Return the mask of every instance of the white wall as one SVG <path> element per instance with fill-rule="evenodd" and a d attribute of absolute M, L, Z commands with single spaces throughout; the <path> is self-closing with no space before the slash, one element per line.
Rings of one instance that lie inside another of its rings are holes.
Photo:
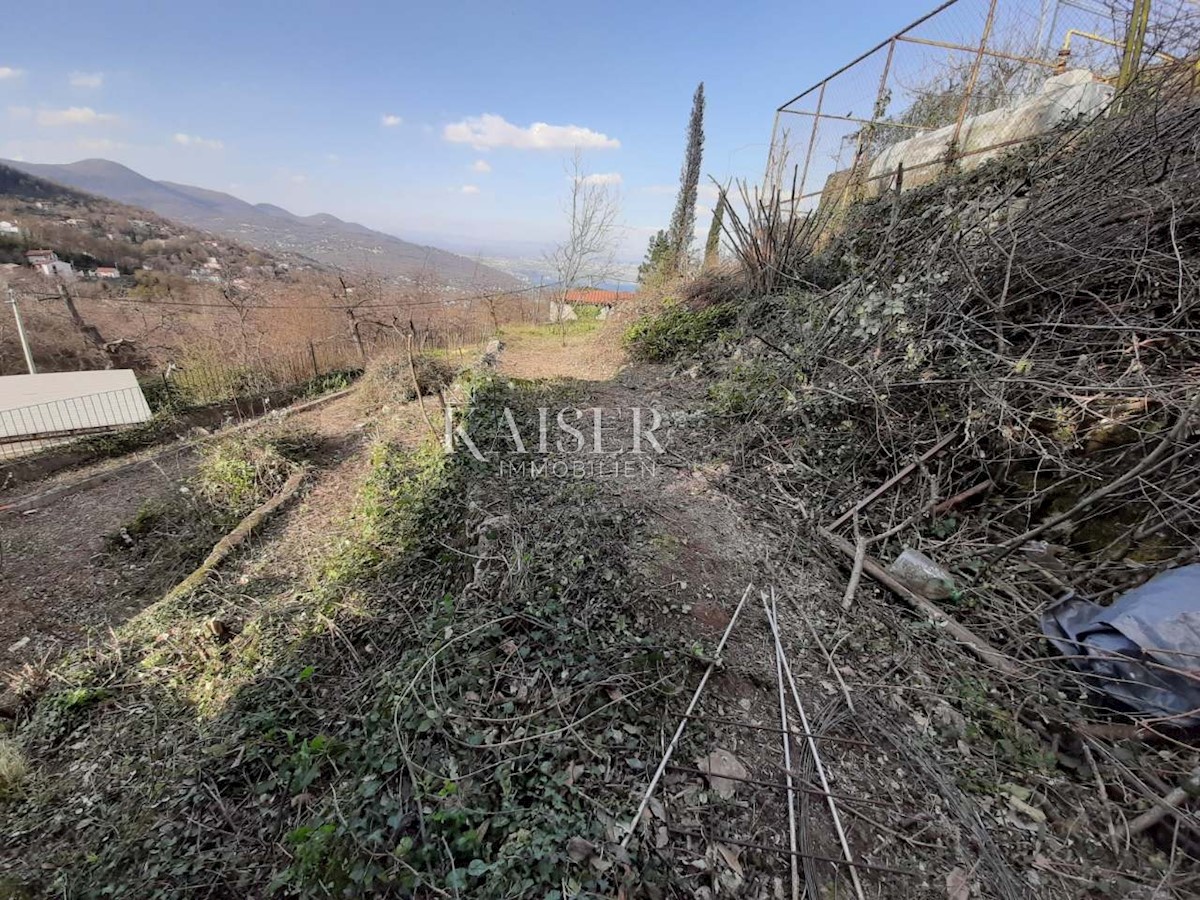
<path fill-rule="evenodd" d="M 1046 132 L 1077 117 L 1096 115 L 1108 105 L 1114 93 L 1112 86 L 1099 82 L 1086 70 L 1071 70 L 1046 80 L 1039 93 L 993 111 L 965 119 L 959 137 L 959 152 L 971 154 L 959 158 L 958 165 L 965 170 L 975 168 L 983 162 L 1010 151 L 1008 142 L 1032 137 Z M 933 181 L 945 170 L 937 163 L 944 158 L 954 131 L 953 124 L 891 145 L 876 158 L 870 169 L 867 196 L 877 195 L 889 187 L 891 181 L 886 176 L 895 172 L 900 162 L 905 168 L 903 190 Z"/>

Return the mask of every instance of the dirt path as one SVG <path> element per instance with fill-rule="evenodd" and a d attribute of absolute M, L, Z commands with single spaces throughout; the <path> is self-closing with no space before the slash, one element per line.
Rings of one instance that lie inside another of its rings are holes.
<path fill-rule="evenodd" d="M 842 584 L 792 535 L 779 532 L 759 503 L 737 498 L 728 489 L 728 466 L 709 458 L 711 434 L 695 424 L 705 408 L 705 384 L 650 366 L 625 367 L 606 379 L 581 377 L 582 354 L 569 346 L 522 347 L 546 376 L 576 376 L 584 381 L 578 405 L 615 412 L 604 420 L 603 443 L 620 445 L 630 420 L 617 412 L 633 406 L 658 408 L 665 423 L 660 433 L 666 452 L 627 476 L 599 482 L 600 502 L 619 504 L 645 523 L 633 552 L 646 584 L 657 598 L 645 614 L 661 628 L 711 648 L 719 641 L 748 586 L 753 586 L 715 671 L 658 792 L 651 823 L 659 852 L 683 871 L 701 867 L 694 886 L 699 892 L 716 879 L 737 897 L 782 896 L 790 880 L 790 811 L 781 773 L 785 769 L 775 642 L 764 608 L 763 598 L 774 596 L 783 648 L 815 739 L 794 738 L 789 746 L 797 791 L 798 876 L 819 896 L 855 896 L 855 877 L 868 897 L 944 897 L 947 881 L 990 885 L 990 896 L 1019 896 L 1023 885 L 1013 861 L 1031 857 L 1036 844 L 1023 820 L 989 816 L 990 800 L 980 804 L 958 786 L 991 750 L 982 746 L 977 757 L 962 739 L 968 727 L 957 707 L 953 684 L 934 690 L 956 666 L 954 650 L 929 651 L 926 625 L 865 586 L 849 613 L 841 609 Z M 710 796 L 707 781 L 695 771 L 711 752 L 731 761 L 743 781 L 731 783 L 733 807 Z M 696 683 L 692 680 L 664 720 L 664 741 L 680 721 Z M 802 732 L 785 678 L 789 726 Z M 524 356 L 507 362 L 513 374 L 521 373 Z M 847 851 L 858 865 L 852 869 L 842 862 Z M 686 830 L 706 836 L 698 842 L 681 833 Z M 825 790 L 833 793 L 837 826 Z"/>
<path fill-rule="evenodd" d="M 502 336 L 503 350 L 501 354 L 499 370 L 502 374 L 529 379 L 567 377 L 588 381 L 602 381 L 613 377 L 626 358 L 620 346 L 621 327 L 618 322 L 585 322 L 569 323 L 565 336 L 549 326 L 532 327 L 522 326 L 506 330 Z"/>
<path fill-rule="evenodd" d="M 25 664 L 42 661 L 75 644 L 98 639 L 142 608 L 145 598 L 130 602 L 142 573 L 138 568 L 115 566 L 105 551 L 106 539 L 128 523 L 145 503 L 176 495 L 194 470 L 197 459 L 196 449 L 179 449 L 87 488 L 61 497 L 50 496 L 45 503 L 30 509 L 0 512 L 0 674 Z M 288 420 L 319 435 L 326 443 L 324 466 L 332 472 L 342 472 L 348 458 L 355 458 L 363 437 L 362 415 L 352 394 L 293 416 Z M 79 473 L 69 473 L 38 486 L 42 490 L 59 481 L 72 482 L 81 477 Z M 326 511 L 345 494 L 336 487 L 327 493 Z M 324 469 L 313 480 L 314 485 L 323 480 Z"/>

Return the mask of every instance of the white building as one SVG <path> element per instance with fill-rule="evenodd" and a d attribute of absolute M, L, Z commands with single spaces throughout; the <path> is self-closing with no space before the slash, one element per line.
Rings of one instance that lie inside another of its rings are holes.
<path fill-rule="evenodd" d="M 33 250 L 26 253 L 27 261 L 35 270 L 44 275 L 65 280 L 73 280 L 76 274 L 71 263 L 59 259 L 53 251 L 45 250 Z"/>
<path fill-rule="evenodd" d="M 0 221 L 0 234 L 20 235 L 20 228 L 14 223 L 7 221 Z"/>

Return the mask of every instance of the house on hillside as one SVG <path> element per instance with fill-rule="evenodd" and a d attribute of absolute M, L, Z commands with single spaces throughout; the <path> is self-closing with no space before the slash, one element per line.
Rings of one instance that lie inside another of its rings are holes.
<path fill-rule="evenodd" d="M 21 230 L 15 223 L 8 221 L 0 221 L 0 234 L 19 235 Z"/>
<path fill-rule="evenodd" d="M 59 259 L 54 251 L 48 250 L 31 250 L 26 252 L 26 259 L 30 266 L 40 273 L 49 277 L 60 278 L 64 280 L 73 280 L 76 273 L 71 263 Z"/>
<path fill-rule="evenodd" d="M 121 277 L 120 271 L 114 267 L 106 267 L 102 266 L 95 269 L 95 277 L 102 279 L 116 279 Z"/>
<path fill-rule="evenodd" d="M 578 318 L 577 307 L 598 307 L 598 318 L 602 320 L 606 319 L 618 308 L 633 308 L 637 293 L 632 291 L 621 291 L 592 288 L 568 290 L 562 300 L 551 300 L 549 306 L 550 319 L 554 322 L 572 321 Z"/>

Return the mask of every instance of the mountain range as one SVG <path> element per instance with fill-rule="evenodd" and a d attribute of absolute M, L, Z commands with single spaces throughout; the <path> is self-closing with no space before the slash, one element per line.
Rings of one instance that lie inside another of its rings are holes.
<path fill-rule="evenodd" d="M 4 160 L 0 163 L 31 175 L 157 213 L 166 218 L 221 235 L 264 250 L 301 254 L 321 263 L 361 274 L 366 272 L 397 281 L 411 281 L 424 274 L 432 274 L 437 282 L 461 290 L 515 289 L 522 283 L 510 274 L 460 255 L 407 241 L 324 213 L 301 217 L 270 203 L 252 204 L 227 193 L 169 181 L 154 181 L 119 163 L 103 159 L 88 159 L 68 164 L 42 164 Z"/>

